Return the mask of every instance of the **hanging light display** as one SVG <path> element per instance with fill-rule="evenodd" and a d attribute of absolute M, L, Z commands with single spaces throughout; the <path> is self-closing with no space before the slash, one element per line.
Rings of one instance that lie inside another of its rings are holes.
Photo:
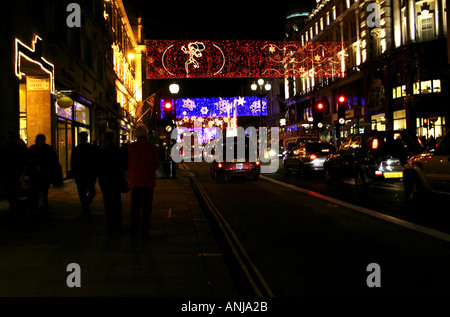
<path fill-rule="evenodd" d="M 146 44 L 147 52 L 147 79 L 179 78 L 245 78 L 252 77 L 279 78 L 295 76 L 326 77 L 345 77 L 345 71 L 344 48 L 342 43 L 330 42 L 309 42 L 302 46 L 301 42 L 289 41 L 243 41 L 239 40 L 227 41 L 186 41 L 164 40 L 147 40 Z"/>

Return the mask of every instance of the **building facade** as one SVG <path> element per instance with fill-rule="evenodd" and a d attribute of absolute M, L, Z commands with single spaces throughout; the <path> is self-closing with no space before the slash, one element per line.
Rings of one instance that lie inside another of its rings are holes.
<path fill-rule="evenodd" d="M 302 23 L 301 27 L 290 22 L 287 39 L 305 42 L 312 41 L 342 45 L 343 66 L 346 73 L 346 78 L 332 78 L 311 76 L 311 69 L 305 71 L 305 75 L 286 79 L 286 102 L 289 106 L 288 117 L 290 122 L 305 121 L 313 117 L 314 108 L 319 102 L 325 105 L 324 116 L 326 125 L 320 132 L 322 140 L 334 140 L 351 133 L 373 130 L 388 130 L 407 129 L 426 139 L 441 136 L 446 130 L 448 119 L 448 58 L 447 41 L 448 19 L 445 0 L 416 1 L 412 0 L 356 1 L 352 0 L 321 0 Z M 345 124 L 337 129 L 337 100 L 339 96 L 345 96 L 346 118 Z"/>
<path fill-rule="evenodd" d="M 122 141 L 130 140 L 138 117 L 145 109 L 141 101 L 145 88 L 143 84 L 142 65 L 142 48 L 137 41 L 141 29 L 137 24 L 133 30 L 121 0 L 101 1 L 76 1 L 76 7 L 69 6 L 73 1 L 16 1 L 10 4 L 8 11 L 0 26 L 2 45 L 1 61 L 4 66 L 1 71 L 1 91 L 5 102 L 1 105 L 0 128 L 0 144 L 5 144 L 7 132 L 18 133 L 27 146 L 33 145 L 37 134 L 44 134 L 48 144 L 52 145 L 58 154 L 65 178 L 69 176 L 71 151 L 78 143 L 78 133 L 87 130 L 91 142 L 100 142 L 104 131 L 108 129 L 115 131 Z M 79 22 L 79 26 L 72 25 L 72 21 Z"/>

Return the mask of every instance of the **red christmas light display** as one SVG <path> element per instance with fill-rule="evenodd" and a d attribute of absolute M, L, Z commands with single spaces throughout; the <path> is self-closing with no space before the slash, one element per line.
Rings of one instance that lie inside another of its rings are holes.
<path fill-rule="evenodd" d="M 274 78 L 307 76 L 308 77 L 345 77 L 345 64 L 342 52 L 344 48 L 342 44 L 330 42 L 322 43 L 310 42 L 303 46 L 299 42 L 289 41 L 272 42 L 268 41 L 211 41 L 207 40 L 201 41 L 154 41 L 150 40 L 146 42 L 147 54 L 147 79 L 179 78 L 238 78 L 255 77 Z"/>

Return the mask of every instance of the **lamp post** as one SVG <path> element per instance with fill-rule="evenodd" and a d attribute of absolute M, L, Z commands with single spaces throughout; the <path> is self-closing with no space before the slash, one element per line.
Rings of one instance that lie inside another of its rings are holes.
<path fill-rule="evenodd" d="M 172 160 L 170 159 L 171 155 L 170 155 L 172 139 L 171 138 L 171 133 L 167 133 L 166 136 L 167 147 L 166 156 L 166 161 L 169 166 L 168 167 L 168 178 L 172 178 L 176 177 L 176 163 Z M 173 84 L 169 85 L 169 90 L 172 95 L 177 95 L 180 89 L 179 85 L 175 83 L 171 83 Z M 173 118 L 176 126 L 176 110 L 175 105 L 176 104 L 172 103 L 172 109 L 174 116 Z"/>
<path fill-rule="evenodd" d="M 262 97 L 266 96 L 269 91 L 271 90 L 271 86 L 268 82 L 265 84 L 263 83 L 265 83 L 264 79 L 260 79 L 262 78 L 258 79 L 257 84 L 255 83 L 254 82 L 251 86 L 252 91 L 255 91 L 256 93 L 260 98 L 260 129 L 262 126 L 262 116 L 263 108 L 262 101 Z"/>

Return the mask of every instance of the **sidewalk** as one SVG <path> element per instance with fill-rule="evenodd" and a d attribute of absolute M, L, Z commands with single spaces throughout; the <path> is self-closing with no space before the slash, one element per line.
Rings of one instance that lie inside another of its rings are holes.
<path fill-rule="evenodd" d="M 150 242 L 144 243 L 139 239 L 132 240 L 129 235 L 130 193 L 122 194 L 124 234 L 113 237 L 107 236 L 107 230 L 100 187 L 92 206 L 92 217 L 86 221 L 82 216 L 74 180 L 67 180 L 62 188 L 51 188 L 49 198 L 49 218 L 45 220 L 35 220 L 11 221 L 3 205 L 0 211 L 0 296 L 41 297 L 111 297 L 233 297 L 237 294 L 206 220 L 189 183 L 189 171 L 180 168 L 176 179 L 158 179 L 154 195 L 153 209 L 150 230 Z M 78 263 L 81 269 L 81 288 L 69 288 L 65 282 L 71 271 L 67 273 L 67 266 L 71 263 Z"/>

